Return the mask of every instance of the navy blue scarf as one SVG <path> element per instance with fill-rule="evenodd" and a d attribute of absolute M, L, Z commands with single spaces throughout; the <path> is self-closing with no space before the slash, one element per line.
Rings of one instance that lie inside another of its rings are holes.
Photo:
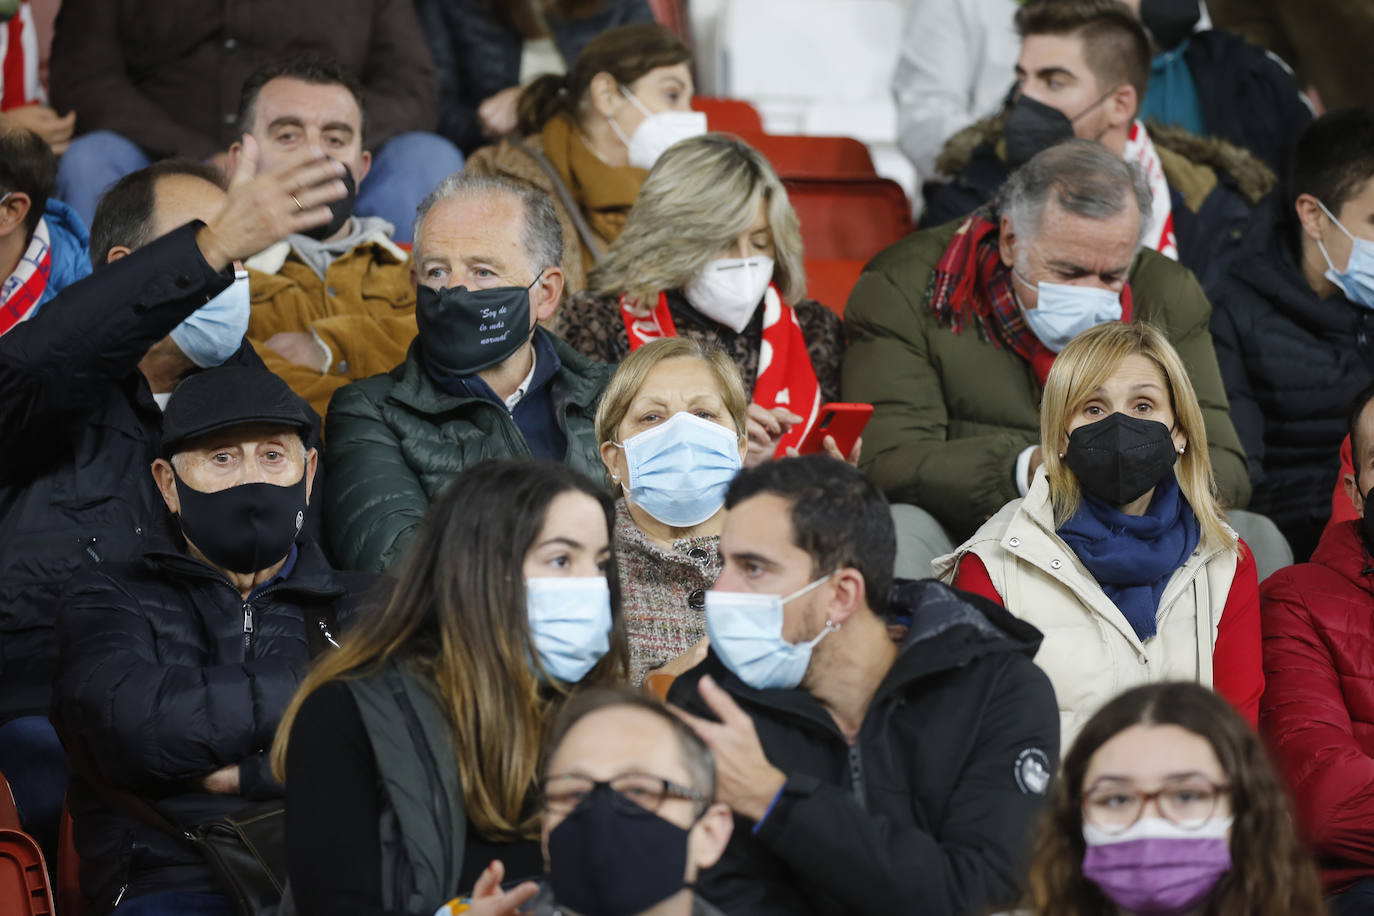
<path fill-rule="evenodd" d="M 1172 574 L 1184 565 L 1200 541 L 1200 527 L 1190 506 L 1179 489 L 1175 475 L 1168 472 L 1156 487 L 1145 515 L 1132 516 L 1085 491 L 1078 511 L 1056 532 L 1075 553 L 1106 594 L 1122 612 L 1142 642 L 1156 635 L 1158 607 L 1162 593 Z"/>

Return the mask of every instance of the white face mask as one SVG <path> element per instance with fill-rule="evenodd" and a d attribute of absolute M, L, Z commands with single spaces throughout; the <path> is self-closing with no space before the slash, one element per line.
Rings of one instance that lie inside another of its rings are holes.
<path fill-rule="evenodd" d="M 647 170 L 651 169 L 661 154 L 678 141 L 701 135 L 708 131 L 705 113 L 693 111 L 685 112 L 675 111 L 651 112 L 632 93 L 622 86 L 621 93 L 646 116 L 630 137 L 626 137 L 622 129 L 612 117 L 606 117 L 612 130 L 627 148 L 629 165 Z"/>
<path fill-rule="evenodd" d="M 695 276 L 684 285 L 683 294 L 691 305 L 703 315 L 740 333 L 749 323 L 773 277 L 774 260 L 766 256 L 755 256 L 748 258 L 726 258 L 711 261 Z"/>

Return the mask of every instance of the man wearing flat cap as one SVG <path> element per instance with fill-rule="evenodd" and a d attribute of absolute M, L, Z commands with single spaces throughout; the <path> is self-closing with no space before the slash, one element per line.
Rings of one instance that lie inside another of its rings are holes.
<path fill-rule="evenodd" d="M 332 570 L 319 547 L 301 533 L 317 462 L 316 451 L 305 446 L 312 418 L 283 380 L 263 368 L 225 365 L 189 376 L 173 392 L 163 417 L 162 455 L 152 463 L 152 476 L 180 531 L 179 543 L 156 546 L 131 563 L 107 563 L 75 577 L 58 603 L 59 656 L 53 719 L 72 758 L 71 804 L 84 888 L 106 912 L 116 900 L 140 899 L 139 914 L 233 912 L 201 855 L 183 840 L 127 816 L 115 792 L 155 801 L 161 815 L 187 829 L 284 793 L 271 776 L 266 756 L 280 718 L 314 655 L 328 650 L 376 577 Z"/>

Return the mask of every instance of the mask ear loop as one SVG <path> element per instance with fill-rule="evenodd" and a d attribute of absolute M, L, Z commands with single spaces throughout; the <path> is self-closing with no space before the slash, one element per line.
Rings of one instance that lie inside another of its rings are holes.
<path fill-rule="evenodd" d="M 1352 241 L 1352 251 L 1351 256 L 1353 257 L 1353 245 L 1355 238 L 1331 212 L 1319 198 L 1317 202 L 1321 210 L 1336 227 Z M 1319 236 L 1316 241 L 1320 251 L 1330 270 L 1334 273 L 1339 274 L 1343 272 L 1336 268 L 1327 251 L 1322 240 Z M 1347 263 L 1347 271 L 1349 268 L 1349 263 Z"/>

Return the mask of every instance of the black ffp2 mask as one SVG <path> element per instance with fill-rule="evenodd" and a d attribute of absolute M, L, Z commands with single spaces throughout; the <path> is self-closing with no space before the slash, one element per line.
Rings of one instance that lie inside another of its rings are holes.
<path fill-rule="evenodd" d="M 261 482 L 243 484 L 214 492 L 198 491 L 174 474 L 180 509 L 178 518 L 184 536 L 215 566 L 240 574 L 251 574 L 272 566 L 286 557 L 303 524 L 307 500 L 305 472 L 297 483 L 284 486 Z"/>
<path fill-rule="evenodd" d="M 539 278 L 537 274 L 529 287 L 512 286 L 472 290 L 462 286 L 437 290 L 424 286 L 418 286 L 416 312 L 419 344 L 428 370 L 440 376 L 468 376 L 502 362 L 515 353 L 531 336 L 529 290 Z"/>
<path fill-rule="evenodd" d="M 1115 506 L 1123 506 L 1139 498 L 1154 487 L 1174 466 L 1178 455 L 1168 425 L 1115 412 L 1105 418 L 1078 428 L 1070 434 L 1064 461 L 1087 492 Z"/>
<path fill-rule="evenodd" d="M 340 231 L 352 215 L 356 201 L 357 186 L 350 169 L 346 167 L 341 179 L 346 187 L 346 197 L 326 203 L 332 214 L 330 221 L 320 226 L 302 231 L 302 234 L 319 241 L 327 239 Z"/>
<path fill-rule="evenodd" d="M 634 916 L 684 889 L 689 832 L 647 810 L 636 811 L 632 800 L 614 797 L 614 790 L 605 785 L 594 788 L 549 835 L 550 880 L 557 903 L 585 916 Z"/>
<path fill-rule="evenodd" d="M 1040 152 L 1065 140 L 1072 139 L 1075 135 L 1073 123 L 1063 112 L 1021 93 L 1012 103 L 1004 124 L 1003 133 L 1006 146 L 1006 160 L 1009 167 L 1015 170 Z"/>
<path fill-rule="evenodd" d="M 1142 0 L 1140 7 L 1140 18 L 1161 51 L 1173 50 L 1193 33 L 1200 19 L 1200 8 L 1198 0 Z"/>

